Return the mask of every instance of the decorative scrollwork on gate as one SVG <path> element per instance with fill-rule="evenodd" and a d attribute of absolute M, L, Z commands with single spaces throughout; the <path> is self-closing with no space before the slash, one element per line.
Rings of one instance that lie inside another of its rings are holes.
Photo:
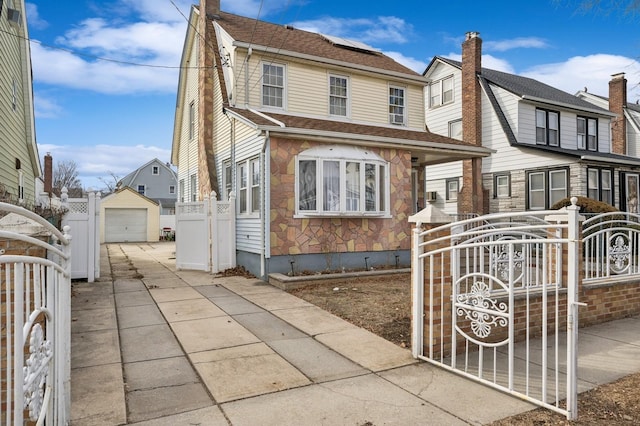
<path fill-rule="evenodd" d="M 510 259 L 510 251 L 509 247 L 515 243 L 506 243 L 494 247 L 493 250 L 492 262 L 491 266 L 500 279 L 505 280 L 509 280 L 509 270 L 510 260 L 513 261 L 514 277 L 514 281 L 519 281 L 522 277 L 524 257 L 523 250 L 519 250 L 514 247 L 512 259 Z M 515 240 L 515 238 L 507 236 L 500 236 L 497 240 Z"/>
<path fill-rule="evenodd" d="M 609 253 L 610 265 L 610 270 L 615 273 L 618 274 L 625 272 L 629 268 L 631 253 L 628 235 L 617 233 L 610 237 Z"/>
<path fill-rule="evenodd" d="M 470 292 L 457 295 L 456 311 L 457 317 L 462 317 L 470 322 L 471 331 L 478 337 L 483 338 L 487 338 L 495 327 L 506 327 L 508 323 L 507 319 L 504 315 L 508 313 L 508 304 L 497 300 L 491 297 L 491 289 L 489 285 L 482 281 L 475 281 L 471 287 Z"/>
<path fill-rule="evenodd" d="M 44 402 L 45 388 L 48 372 L 49 363 L 53 357 L 52 342 L 49 340 L 45 340 L 44 332 L 40 324 L 35 324 L 32 329 L 29 344 L 29 355 L 23 368 L 24 376 L 23 390 L 24 394 L 24 409 L 28 409 L 31 420 L 37 420 L 40 414 Z"/>

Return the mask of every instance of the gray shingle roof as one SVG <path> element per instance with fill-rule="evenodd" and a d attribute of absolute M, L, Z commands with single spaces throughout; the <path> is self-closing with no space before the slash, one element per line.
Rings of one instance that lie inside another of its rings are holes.
<path fill-rule="evenodd" d="M 541 99 L 553 104 L 563 104 L 571 106 L 578 109 L 597 110 L 607 111 L 573 95 L 543 83 L 534 79 L 485 68 L 481 69 L 481 77 L 485 79 L 492 84 L 500 87 L 521 97 L 531 97 Z M 454 67 L 461 69 L 462 62 L 441 57 L 436 58 Z"/>

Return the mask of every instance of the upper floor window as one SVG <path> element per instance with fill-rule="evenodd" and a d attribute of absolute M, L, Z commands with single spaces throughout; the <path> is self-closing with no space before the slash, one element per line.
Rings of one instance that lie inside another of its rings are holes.
<path fill-rule="evenodd" d="M 170 185 L 169 188 L 169 194 L 175 194 L 175 185 Z"/>
<path fill-rule="evenodd" d="M 452 75 L 448 77 L 434 82 L 429 85 L 429 107 L 433 108 L 442 105 L 453 102 L 454 98 L 453 85 L 454 80 Z"/>
<path fill-rule="evenodd" d="M 145 185 L 137 185 L 137 192 L 140 194 L 145 195 L 145 191 L 146 189 Z"/>
<path fill-rule="evenodd" d="M 11 95 L 12 101 L 12 107 L 13 111 L 17 111 L 18 97 L 18 86 L 17 82 L 14 78 L 13 80 L 12 91 L 12 97 Z"/>
<path fill-rule="evenodd" d="M 285 73 L 284 65 L 262 63 L 262 106 L 268 106 L 282 108 L 284 107 Z"/>
<path fill-rule="evenodd" d="M 449 137 L 460 140 L 464 139 L 463 138 L 462 132 L 463 128 L 462 124 L 462 120 L 457 120 L 449 122 Z"/>
<path fill-rule="evenodd" d="M 559 112 L 551 111 L 540 109 L 536 109 L 536 143 L 552 146 L 559 146 L 560 142 L 559 137 Z"/>
<path fill-rule="evenodd" d="M 159 167 L 157 166 L 152 166 L 152 175 L 159 175 Z"/>
<path fill-rule="evenodd" d="M 406 110 L 405 105 L 406 105 L 405 98 L 405 89 L 401 87 L 393 86 L 389 86 L 389 113 L 390 123 L 392 124 L 405 125 L 405 114 Z"/>
<path fill-rule="evenodd" d="M 556 169 L 554 170 L 532 171 L 527 173 L 527 209 L 534 210 L 541 210 L 548 209 L 552 205 L 564 198 L 568 196 L 568 169 Z"/>
<path fill-rule="evenodd" d="M 592 199 L 608 203 L 609 204 L 613 204 L 612 195 L 612 173 L 611 169 L 587 168 L 587 196 Z"/>
<path fill-rule="evenodd" d="M 374 153 L 353 148 L 352 147 L 318 147 L 309 149 L 298 155 L 296 162 L 296 213 L 302 215 L 324 215 L 339 216 L 344 215 L 365 216 L 369 215 L 378 216 L 388 214 L 389 174 L 389 164 Z"/>
<path fill-rule="evenodd" d="M 188 127 L 189 135 L 189 139 L 192 140 L 195 136 L 195 103 L 193 100 L 189 105 L 189 129 Z"/>
<path fill-rule="evenodd" d="M 348 116 L 348 79 L 345 77 L 331 75 L 329 78 L 329 111 L 330 115 L 343 116 Z"/>
<path fill-rule="evenodd" d="M 577 143 L 578 149 L 586 149 L 594 151 L 598 151 L 597 126 L 597 119 L 584 117 L 577 117 Z"/>

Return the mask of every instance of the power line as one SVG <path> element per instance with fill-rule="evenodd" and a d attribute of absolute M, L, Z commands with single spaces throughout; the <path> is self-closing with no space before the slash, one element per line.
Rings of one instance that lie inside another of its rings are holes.
<path fill-rule="evenodd" d="M 83 53 L 75 50 L 47 44 L 40 41 L 29 38 L 0 29 L 0 32 L 33 43 L 52 49 L 66 52 L 76 56 L 84 57 L 106 62 L 116 63 L 124 65 L 153 68 L 168 69 L 195 69 L 199 68 L 198 66 L 192 67 L 173 66 L 138 63 L 134 62 L 114 59 Z"/>

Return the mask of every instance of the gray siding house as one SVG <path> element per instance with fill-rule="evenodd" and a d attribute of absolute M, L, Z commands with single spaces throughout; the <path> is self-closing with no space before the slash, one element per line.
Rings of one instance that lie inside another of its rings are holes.
<path fill-rule="evenodd" d="M 177 198 L 177 176 L 175 171 L 167 164 L 155 158 L 126 176 L 118 182 L 118 188 L 130 187 L 137 192 L 158 203 L 160 207 L 160 215 L 171 215 L 175 214 L 175 205 Z"/>

